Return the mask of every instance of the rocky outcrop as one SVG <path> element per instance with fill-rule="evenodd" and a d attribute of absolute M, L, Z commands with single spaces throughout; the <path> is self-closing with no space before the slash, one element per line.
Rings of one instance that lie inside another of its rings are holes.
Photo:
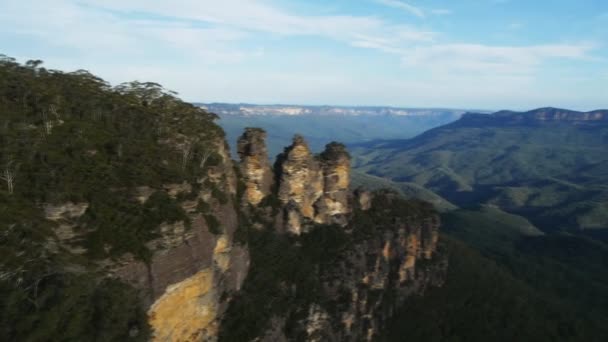
<path fill-rule="evenodd" d="M 378 222 L 377 233 L 355 242 L 340 255 L 330 268 L 320 271 L 319 278 L 322 284 L 322 301 L 313 303 L 306 308 L 307 314 L 305 319 L 298 322 L 294 330 L 306 335 L 308 341 L 374 341 L 379 338 L 393 314 L 409 296 L 422 294 L 430 287 L 443 285 L 448 260 L 439 248 L 437 237 L 440 222 L 438 216 L 433 215 L 423 218 L 409 218 L 402 215 L 391 216 L 395 221 L 391 224 L 386 224 L 379 215 L 392 215 L 396 213 L 379 208 L 370 208 L 370 217 Z M 362 229 L 351 222 L 352 229 Z"/>
<path fill-rule="evenodd" d="M 273 277 L 253 277 L 239 298 L 266 296 L 279 303 L 289 303 L 288 307 L 273 308 L 269 303 L 268 309 L 275 313 L 265 321 L 260 321 L 256 314 L 251 320 L 257 324 L 265 323 L 264 329 L 253 335 L 242 332 L 234 334 L 224 330 L 222 334 L 226 340 L 287 341 L 378 341 L 396 312 L 410 296 L 423 294 L 430 287 L 442 286 L 445 279 L 447 264 L 446 255 L 439 245 L 438 232 L 440 221 L 430 204 L 405 201 L 395 193 L 357 191 L 357 195 L 348 197 L 350 211 L 346 216 L 347 224 L 343 227 L 311 226 L 309 232 L 297 239 L 287 238 L 293 243 L 285 253 L 290 259 L 288 270 L 266 264 Z M 235 304 L 237 320 L 225 322 L 228 329 L 252 325 L 243 312 L 254 312 L 261 303 L 251 307 L 237 299 Z M 253 248 L 261 248 L 251 255 L 263 255 L 265 251 L 271 250 L 281 239 L 280 235 L 269 246 L 259 245 Z M 260 260 L 255 258 L 251 261 L 261 268 Z M 296 270 L 305 267 L 305 275 L 292 270 Z M 244 298 L 244 302 L 257 301 Z M 274 279 L 276 283 L 268 283 Z"/>
<path fill-rule="evenodd" d="M 284 152 L 278 156 L 275 168 L 277 171 L 277 177 L 279 180 L 278 193 L 278 197 L 285 210 L 286 222 L 286 227 L 287 231 L 297 234 L 301 234 L 305 221 L 313 221 L 315 217 L 315 210 L 314 205 L 323 194 L 324 189 L 322 169 L 318 159 L 311 152 L 303 137 L 296 135 L 291 146 L 287 147 Z"/>
<path fill-rule="evenodd" d="M 248 128 L 238 142 L 241 170 L 245 182 L 244 202 L 257 206 L 265 196 L 274 195 L 280 203 L 280 217 L 277 221 L 282 223 L 280 228 L 290 233 L 298 235 L 305 231 L 312 223 L 323 224 L 338 224 L 343 226 L 347 223 L 346 216 L 349 212 L 350 157 L 343 145 L 335 142 L 327 145 L 325 151 L 317 156 L 313 154 L 302 136 L 296 135 L 292 143 L 277 158 L 273 174 L 267 163 L 267 154 L 264 139 L 266 134 L 261 130 Z M 272 178 L 276 179 L 276 193 L 272 195 Z"/>
<path fill-rule="evenodd" d="M 334 223 L 345 225 L 347 221 L 346 216 L 350 211 L 349 206 L 350 165 L 350 156 L 346 150 L 345 146 L 339 143 L 333 142 L 326 146 L 325 150 L 320 156 L 321 165 L 323 176 L 323 194 L 315 204 L 315 222 L 323 224 Z"/>
<path fill-rule="evenodd" d="M 266 132 L 258 128 L 247 128 L 237 143 L 237 149 L 240 160 L 240 168 L 245 186 L 243 201 L 252 205 L 258 205 L 262 199 L 270 194 L 273 181 L 273 176 L 269 160 L 265 142 Z"/>

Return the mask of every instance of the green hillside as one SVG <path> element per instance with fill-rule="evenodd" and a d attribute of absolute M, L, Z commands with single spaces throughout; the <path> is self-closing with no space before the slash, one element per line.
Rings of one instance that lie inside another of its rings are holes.
<path fill-rule="evenodd" d="M 387 341 L 604 341 L 608 335 L 608 244 L 584 237 L 566 234 L 545 235 L 523 218 L 505 213 L 494 207 L 484 206 L 452 211 L 442 215 L 444 238 L 450 260 L 446 282 L 443 287 L 431 289 L 423 296 L 410 299 L 396 317 L 387 333 Z"/>
<path fill-rule="evenodd" d="M 386 333 L 385 341 L 506 341 L 605 341 L 608 334 L 605 303 L 607 283 L 602 284 L 602 292 L 592 292 L 602 300 L 591 308 L 582 307 L 590 302 L 584 300 L 580 305 L 575 301 L 580 299 L 577 295 L 584 294 L 591 288 L 585 284 L 577 284 L 580 278 L 569 280 L 573 267 L 563 268 L 564 264 L 536 274 L 535 278 L 540 282 L 565 281 L 571 294 L 570 298 L 564 299 L 549 287 L 537 286 L 534 282 L 512 271 L 506 264 L 484 255 L 460 241 L 448 238 L 445 242 L 450 252 L 450 264 L 445 285 L 440 288 L 430 289 L 424 296 L 412 298 L 406 302 Z M 523 257 L 531 266 L 522 265 L 522 272 L 538 272 L 544 264 L 528 255 Z"/>
<path fill-rule="evenodd" d="M 360 187 L 368 190 L 391 189 L 395 191 L 405 198 L 410 199 L 419 199 L 433 204 L 436 209 L 440 211 L 447 211 L 456 209 L 456 206 L 434 193 L 414 183 L 394 182 L 387 179 L 371 175 L 355 170 L 351 173 L 351 188 L 356 189 Z"/>
<path fill-rule="evenodd" d="M 528 217 L 533 223 L 544 230 L 591 229 L 608 227 L 608 152 L 608 121 L 534 120 L 539 111 L 532 111 L 523 116 L 519 113 L 511 114 L 499 113 L 492 115 L 468 114 L 459 121 L 433 129 L 412 139 L 406 140 L 378 141 L 351 146 L 357 169 L 364 172 L 400 183 L 413 183 L 424 187 L 459 206 L 473 205 L 483 203 L 493 204 L 507 211 Z M 506 120 L 513 117 L 525 119 Z"/>

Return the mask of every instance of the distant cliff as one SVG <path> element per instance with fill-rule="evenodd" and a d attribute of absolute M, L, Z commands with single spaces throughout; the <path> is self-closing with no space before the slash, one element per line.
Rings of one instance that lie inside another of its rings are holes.
<path fill-rule="evenodd" d="M 598 110 L 587 112 L 580 112 L 556 108 L 542 108 L 526 112 L 502 111 L 490 114 L 465 113 L 460 120 L 454 123 L 456 125 L 485 125 L 519 125 L 532 124 L 555 123 L 564 123 L 580 125 L 608 124 L 608 110 Z"/>
<path fill-rule="evenodd" d="M 259 116 L 415 116 L 440 116 L 449 114 L 454 118 L 465 112 L 457 109 L 423 108 L 404 108 L 380 106 L 312 106 L 290 105 L 270 105 L 236 104 L 220 103 L 202 104 L 196 104 L 206 110 L 222 115 Z"/>

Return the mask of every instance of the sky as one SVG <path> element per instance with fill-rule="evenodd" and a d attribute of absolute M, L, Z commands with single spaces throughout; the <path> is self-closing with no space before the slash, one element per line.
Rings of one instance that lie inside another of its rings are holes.
<path fill-rule="evenodd" d="M 157 82 L 178 93 L 186 101 L 273 104 L 334 105 L 362 105 L 522 110 L 548 106 L 585 110 L 608 107 L 608 0 L 238 0 L 0 0 L 0 53 L 23 61 L 41 58 L 47 68 L 70 71 L 86 69 L 114 84 L 135 80 Z"/>

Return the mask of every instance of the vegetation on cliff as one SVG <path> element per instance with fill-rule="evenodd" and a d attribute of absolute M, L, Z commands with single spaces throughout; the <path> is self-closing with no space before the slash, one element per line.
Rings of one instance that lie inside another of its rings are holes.
<path fill-rule="evenodd" d="M 382 254 L 384 236 L 397 236 L 398 222 L 415 228 L 436 215 L 431 205 L 423 202 L 403 200 L 393 192 L 376 192 L 370 210 L 355 209 L 348 227 L 333 225 L 317 225 L 304 235 L 278 234 L 268 224 L 262 229 L 249 229 L 247 241 L 251 257 L 250 271 L 242 289 L 234 298 L 225 316 L 220 334 L 220 341 L 246 341 L 262 336 L 272 339 L 268 334 L 277 333 L 291 340 L 305 340 L 310 337 L 301 327 L 308 318 L 310 307 L 317 305 L 331 315 L 339 316 L 346 313 L 351 301 L 350 285 L 357 284 L 362 280 L 356 277 L 371 271 L 367 265 L 361 265 L 360 252 L 369 257 Z M 384 289 L 368 290 L 370 304 L 396 305 L 396 290 L 387 283 L 397 281 L 391 272 Z M 260 212 L 249 217 L 262 220 L 266 210 L 261 207 L 256 209 Z M 338 331 L 344 327 L 340 319 L 330 321 Z M 371 241 L 378 242 L 380 247 L 374 249 L 368 245 Z M 424 262 L 420 260 L 420 275 L 425 273 Z M 340 282 L 349 283 L 338 286 L 332 291 L 327 289 Z M 360 289 L 366 288 L 371 285 L 358 284 Z M 390 267 L 395 272 L 396 263 Z"/>
<path fill-rule="evenodd" d="M 526 113 L 500 112 L 493 115 L 469 114 L 456 122 L 430 130 L 412 139 L 402 140 L 379 141 L 350 146 L 356 170 L 389 179 L 398 185 L 415 184 L 433 192 L 458 206 L 481 204 L 492 204 L 506 211 L 524 216 L 544 231 L 552 231 L 608 228 L 608 189 L 605 185 L 608 181 L 608 111 L 582 113 L 553 109 L 541 109 Z"/>
<path fill-rule="evenodd" d="M 7 56 L 0 56 L 0 284 L 1 337 L 6 340 L 123 340 L 129 337 L 145 340 L 148 330 L 145 316 L 134 289 L 116 280 L 101 281 L 104 273 L 96 271 L 99 264 L 126 253 L 147 261 L 151 253 L 145 243 L 158 236 L 159 223 L 190 222 L 178 202 L 189 198 L 188 192 L 170 196 L 162 189 L 165 184 L 193 184 L 192 191 L 205 179 L 206 169 L 218 163 L 217 140 L 223 138 L 223 132 L 214 122 L 215 116 L 178 99 L 175 94 L 154 83 L 133 82 L 113 87 L 101 79 L 83 70 L 68 73 L 43 68 L 41 61 L 29 61 L 22 65 Z M 148 195 L 138 200 L 140 187 L 152 189 Z M 215 197 L 229 198 L 220 190 L 215 189 Z M 74 208 L 82 208 L 76 215 Z"/>

